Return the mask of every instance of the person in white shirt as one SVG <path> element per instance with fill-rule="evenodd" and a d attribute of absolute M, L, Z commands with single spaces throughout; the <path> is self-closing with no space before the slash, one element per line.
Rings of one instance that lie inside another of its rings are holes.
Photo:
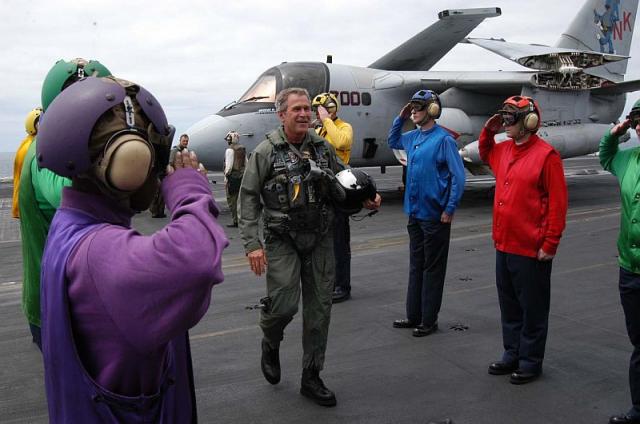
<path fill-rule="evenodd" d="M 232 216 L 232 222 L 226 226 L 230 227 L 238 227 L 238 216 L 237 205 L 238 195 L 247 160 L 246 151 L 245 147 L 239 144 L 239 133 L 232 131 L 225 136 L 225 140 L 227 141 L 229 146 L 225 152 L 224 175 L 225 186 L 227 198 L 227 202 Z"/>

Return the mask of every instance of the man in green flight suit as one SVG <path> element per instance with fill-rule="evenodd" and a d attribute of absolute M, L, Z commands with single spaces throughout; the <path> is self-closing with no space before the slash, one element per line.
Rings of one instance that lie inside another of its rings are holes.
<path fill-rule="evenodd" d="M 261 314 L 260 325 L 263 331 L 261 368 L 268 383 L 277 384 L 280 380 L 279 347 L 285 328 L 297 311 L 301 291 L 303 300 L 303 369 L 300 392 L 322 406 L 333 406 L 337 403 L 334 393 L 325 386 L 319 375 L 323 367 L 331 312 L 333 283 L 335 278 L 332 229 L 334 213 L 331 200 L 342 201 L 346 193 L 333 175 L 343 168 L 336 158 L 335 149 L 308 127 L 312 119 L 310 96 L 304 88 L 288 88 L 277 94 L 275 107 L 282 125 L 271 133 L 256 147 L 246 167 L 239 194 L 239 226 L 251 269 L 258 277 L 266 270 L 267 290 L 266 307 Z M 261 214 L 263 223 L 264 241 L 259 238 L 258 225 Z"/>

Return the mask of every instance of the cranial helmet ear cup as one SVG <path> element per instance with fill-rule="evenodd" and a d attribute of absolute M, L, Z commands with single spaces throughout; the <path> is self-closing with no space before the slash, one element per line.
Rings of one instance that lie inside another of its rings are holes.
<path fill-rule="evenodd" d="M 525 130 L 529 131 L 533 131 L 537 129 L 538 127 L 539 122 L 539 118 L 536 113 L 527 113 L 523 120 L 523 125 Z"/>
<path fill-rule="evenodd" d="M 111 157 L 111 162 L 106 174 L 107 181 L 115 188 L 122 191 L 135 191 L 139 189 L 147 179 L 153 163 L 153 151 L 151 147 L 143 141 L 137 140 L 132 140 L 121 144 L 115 151 Z"/>
<path fill-rule="evenodd" d="M 536 104 L 533 99 L 528 97 L 524 98 L 529 101 L 529 113 L 526 113 L 523 119 L 523 126 L 525 130 L 530 131 L 534 131 L 538 129 L 540 123 L 539 110 Z"/>
<path fill-rule="evenodd" d="M 133 192 L 141 188 L 147 180 L 153 167 L 154 159 L 154 151 L 150 143 L 135 133 L 125 133 L 115 137 L 106 144 L 102 157 L 98 162 L 95 168 L 97 177 L 109 187 L 124 192 Z"/>
<path fill-rule="evenodd" d="M 434 101 L 429 104 L 427 108 L 427 113 L 429 117 L 433 118 L 437 118 L 440 116 L 441 108 L 440 110 L 440 105 L 436 102 Z"/>

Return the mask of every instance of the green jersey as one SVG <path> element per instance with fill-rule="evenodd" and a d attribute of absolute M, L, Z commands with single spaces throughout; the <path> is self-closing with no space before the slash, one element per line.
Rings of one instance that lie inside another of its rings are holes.
<path fill-rule="evenodd" d="M 25 157 L 22 170 L 19 197 L 20 223 L 23 259 L 23 295 L 22 306 L 25 314 L 30 324 L 40 326 L 40 280 L 41 260 L 50 224 L 56 211 L 60 204 L 63 187 L 71 184 L 70 180 L 60 176 L 46 169 L 40 169 L 35 158 L 37 138 L 30 146 Z"/>
<path fill-rule="evenodd" d="M 620 186 L 621 206 L 621 213 L 620 230 L 617 244 L 619 255 L 619 263 L 621 267 L 631 272 L 640 274 L 640 147 L 621 151 L 618 146 L 619 137 L 611 134 L 609 130 L 601 140 L 599 148 L 599 157 L 602 167 L 617 177 Z"/>

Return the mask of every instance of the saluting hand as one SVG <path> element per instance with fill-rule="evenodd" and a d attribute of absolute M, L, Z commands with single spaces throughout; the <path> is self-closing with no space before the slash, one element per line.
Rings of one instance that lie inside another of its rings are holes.
<path fill-rule="evenodd" d="M 412 106 L 411 103 L 407 103 L 401 110 L 400 115 L 398 115 L 404 120 L 408 119 L 411 115 Z"/>
<path fill-rule="evenodd" d="M 198 163 L 197 155 L 192 151 L 188 151 L 186 148 L 181 151 L 176 153 L 174 163 L 167 165 L 167 175 L 170 175 L 174 173 L 176 169 L 187 168 L 191 168 L 195 169 L 202 175 L 206 177 L 207 172 L 202 163 Z"/>
<path fill-rule="evenodd" d="M 248 253 L 247 256 L 250 266 L 251 270 L 258 276 L 262 275 L 266 270 L 267 260 L 263 249 L 259 249 Z"/>
<path fill-rule="evenodd" d="M 320 121 L 324 121 L 326 118 L 330 118 L 330 115 L 324 106 L 318 106 L 317 110 L 317 114 L 318 118 Z"/>
<path fill-rule="evenodd" d="M 624 135 L 631 126 L 631 122 L 629 119 L 625 119 L 624 121 L 615 125 L 611 130 L 611 134 L 617 136 L 619 136 Z"/>
<path fill-rule="evenodd" d="M 499 114 L 495 114 L 492 116 L 486 121 L 485 126 L 488 130 L 494 133 L 497 133 L 502 127 L 502 119 L 500 115 Z"/>

